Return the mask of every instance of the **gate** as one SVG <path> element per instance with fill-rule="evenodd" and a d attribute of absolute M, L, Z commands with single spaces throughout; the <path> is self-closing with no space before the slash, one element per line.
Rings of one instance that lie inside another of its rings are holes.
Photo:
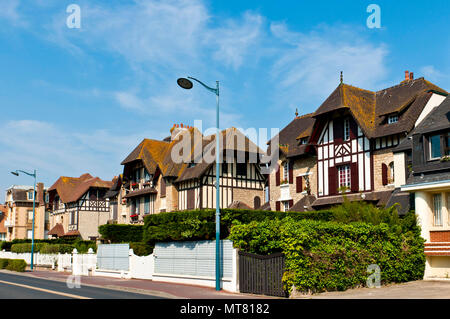
<path fill-rule="evenodd" d="M 97 263 L 98 269 L 111 270 L 120 270 L 129 271 L 129 244 L 102 244 L 98 245 L 97 252 Z"/>
<path fill-rule="evenodd" d="M 282 286 L 282 278 L 284 270 L 284 254 L 278 253 L 266 256 L 248 253 L 239 251 L 239 288 L 240 292 L 245 293 L 261 294 L 266 295 L 284 297 L 288 297 Z"/>

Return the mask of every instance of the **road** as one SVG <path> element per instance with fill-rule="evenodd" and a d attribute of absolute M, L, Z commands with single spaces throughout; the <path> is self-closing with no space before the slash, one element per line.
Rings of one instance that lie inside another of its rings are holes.
<path fill-rule="evenodd" d="M 4 272 L 0 272 L 0 299 L 162 299 L 161 297 L 148 294 L 133 293 L 125 291 L 86 286 L 81 282 L 80 288 L 69 288 L 69 285 L 65 282 L 44 279 Z"/>

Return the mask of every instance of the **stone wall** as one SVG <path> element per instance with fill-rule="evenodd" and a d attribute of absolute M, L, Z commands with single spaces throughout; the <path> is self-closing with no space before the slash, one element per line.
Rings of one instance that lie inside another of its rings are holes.
<path fill-rule="evenodd" d="M 382 149 L 384 150 L 373 151 L 373 165 L 374 187 L 374 191 L 382 191 L 393 190 L 395 186 L 394 185 L 393 178 L 390 177 L 389 164 L 394 161 L 394 154 L 392 153 L 392 149 Z M 392 180 L 388 182 L 388 185 L 383 185 L 382 180 L 382 164 L 385 164 L 388 168 L 388 179 Z M 394 165 L 394 173 L 396 168 Z"/>

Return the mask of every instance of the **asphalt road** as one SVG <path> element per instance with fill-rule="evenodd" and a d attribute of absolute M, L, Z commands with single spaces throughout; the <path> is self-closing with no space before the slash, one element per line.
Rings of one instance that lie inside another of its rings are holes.
<path fill-rule="evenodd" d="M 38 278 L 19 275 L 12 273 L 0 272 L 0 299 L 162 299 L 161 297 L 144 294 L 133 293 L 125 291 L 116 290 L 87 286 L 82 283 L 80 288 L 69 288 L 67 282 L 62 282 Z"/>

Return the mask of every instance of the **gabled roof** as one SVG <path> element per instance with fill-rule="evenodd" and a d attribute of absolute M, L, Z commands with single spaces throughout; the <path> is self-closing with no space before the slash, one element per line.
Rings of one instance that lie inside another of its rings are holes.
<path fill-rule="evenodd" d="M 62 176 L 50 187 L 48 191 L 56 191 L 58 194 L 62 202 L 65 203 L 75 202 L 92 187 L 99 188 L 104 188 L 109 189 L 113 185 L 112 181 L 104 181 L 97 177 L 92 177 L 89 173 L 81 175 L 80 177 L 68 177 Z"/>
<path fill-rule="evenodd" d="M 298 156 L 305 154 L 307 145 L 303 144 L 304 145 L 300 144 L 301 139 L 306 138 L 310 138 L 315 121 L 315 119 L 311 116 L 314 114 L 310 113 L 302 116 L 297 116 L 285 127 L 280 131 L 278 136 L 279 140 L 279 147 L 280 151 L 284 153 L 287 157 L 291 157 Z M 269 145 L 267 153 L 271 155 L 271 144 L 274 139 L 268 142 Z"/>
<path fill-rule="evenodd" d="M 413 127 L 424 107 L 429 100 L 433 92 L 439 92 L 442 94 L 447 94 L 447 92 L 426 80 L 422 77 L 415 80 L 403 81 L 398 85 L 376 92 L 365 90 L 343 83 L 340 84 L 316 111 L 313 116 L 316 118 L 340 109 L 347 109 L 354 117 L 367 137 L 372 138 L 390 135 L 410 131 Z M 401 115 L 397 123 L 391 124 L 386 124 L 386 116 L 397 112 Z"/>
<path fill-rule="evenodd" d="M 49 235 L 60 237 L 64 236 L 64 229 L 62 224 L 60 223 L 56 223 L 54 227 L 48 232 L 48 236 Z"/>
<path fill-rule="evenodd" d="M 148 173 L 154 175 L 159 170 L 164 177 L 175 177 L 177 182 L 190 179 L 199 178 L 213 163 L 208 163 L 201 158 L 195 158 L 204 154 L 215 154 L 216 143 L 214 134 L 204 137 L 196 127 L 191 127 L 181 131 L 170 142 L 166 139 L 163 141 L 144 139 L 121 164 L 125 165 L 138 160 L 141 160 Z M 221 131 L 220 151 L 226 153 L 227 149 L 239 152 L 252 152 L 264 154 L 264 152 L 236 128 L 232 127 L 225 130 Z M 187 144 L 188 154 L 183 154 L 184 150 L 182 146 Z M 189 168 L 189 163 L 195 163 L 195 166 Z M 172 156 L 177 156 L 176 160 Z M 179 143 L 189 142 L 184 144 Z"/>

